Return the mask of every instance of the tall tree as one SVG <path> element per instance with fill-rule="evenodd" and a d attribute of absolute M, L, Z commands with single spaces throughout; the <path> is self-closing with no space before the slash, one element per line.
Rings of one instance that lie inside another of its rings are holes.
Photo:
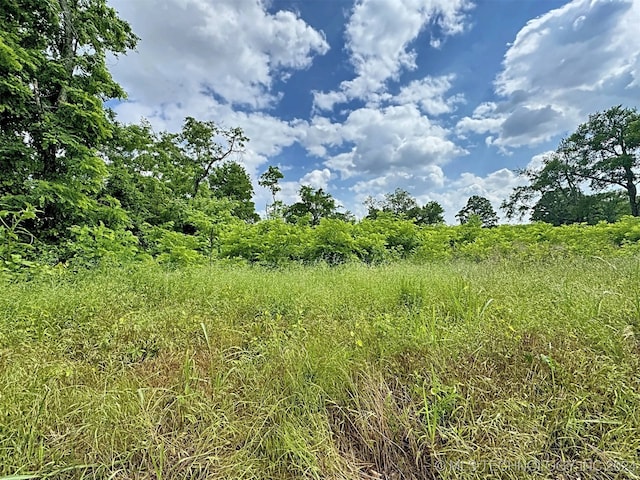
<path fill-rule="evenodd" d="M 226 162 L 221 165 L 214 168 L 209 178 L 209 184 L 214 197 L 222 199 L 228 199 L 234 202 L 234 206 L 231 211 L 232 215 L 249 222 L 256 222 L 259 218 L 255 211 L 255 205 L 252 200 L 253 192 L 253 188 L 250 177 L 242 165 L 236 162 Z"/>
<path fill-rule="evenodd" d="M 637 153 L 640 148 L 640 117 L 637 110 L 615 106 L 606 111 L 591 115 L 586 123 L 580 125 L 576 132 L 561 142 L 557 152 L 572 169 L 575 176 L 582 181 L 587 181 L 594 191 L 599 191 L 616 186 L 626 190 L 632 215 L 640 216 L 637 194 L 638 169 L 640 165 L 640 158 Z"/>
<path fill-rule="evenodd" d="M 121 54 L 134 47 L 137 40 L 131 29 L 104 0 L 83 1 L 79 0 L 16 0 L 3 2 L 0 11 L 0 159 L 0 195 L 5 203 L 17 205 L 27 203 L 38 204 L 40 213 L 31 226 L 37 233 L 53 238 L 66 232 L 69 225 L 80 221 L 91 222 L 90 218 L 107 173 L 105 163 L 95 152 L 112 134 L 112 117 L 102 105 L 106 99 L 124 97 L 125 93 L 112 78 L 106 66 L 106 54 Z"/>
<path fill-rule="evenodd" d="M 286 207 L 284 215 L 285 219 L 291 223 L 298 221 L 301 218 L 308 215 L 312 225 L 319 225 L 321 218 L 333 218 L 337 213 L 338 207 L 335 200 L 332 195 L 322 189 L 322 188 L 315 190 L 310 186 L 304 185 L 299 189 L 300 201 Z"/>
<path fill-rule="evenodd" d="M 484 197 L 476 195 L 472 195 L 468 200 L 466 206 L 461 209 L 456 215 L 461 224 L 464 224 L 468 222 L 472 216 L 477 216 L 481 221 L 483 227 L 492 227 L 497 225 L 498 221 L 498 217 L 489 200 Z"/>
<path fill-rule="evenodd" d="M 555 203 L 564 201 L 570 206 L 565 211 L 576 210 L 567 217 L 584 218 L 579 213 L 579 203 L 585 199 L 584 189 L 588 187 L 595 192 L 606 192 L 612 189 L 621 189 L 626 195 L 630 213 L 635 216 L 640 216 L 637 194 L 637 187 L 640 164 L 640 116 L 636 110 L 615 106 L 605 111 L 591 115 L 586 123 L 580 125 L 573 134 L 562 140 L 556 152 L 545 157 L 540 168 L 520 170 L 520 174 L 529 179 L 529 184 L 516 188 L 510 197 L 502 205 L 508 217 L 520 217 L 531 211 L 538 202 L 549 203 L 552 198 Z"/>
<path fill-rule="evenodd" d="M 415 198 L 407 191 L 400 188 L 398 188 L 392 193 L 385 194 L 385 199 L 382 203 L 382 211 L 389 212 L 397 216 L 407 215 L 411 210 L 418 207 L 418 204 Z"/>
<path fill-rule="evenodd" d="M 279 181 L 285 177 L 281 172 L 277 166 L 269 166 L 267 170 L 260 177 L 258 182 L 260 186 L 267 188 L 271 191 L 272 195 L 273 203 L 277 202 L 276 201 L 276 194 L 282 189 L 279 185 Z"/>
<path fill-rule="evenodd" d="M 181 132 L 177 133 L 164 133 L 160 136 L 163 147 L 163 166 L 165 174 L 169 174 L 173 181 L 175 190 L 188 198 L 194 198 L 199 194 L 202 184 L 206 183 L 212 173 L 214 166 L 230 159 L 232 154 L 243 152 L 248 139 L 239 127 L 224 129 L 218 126 L 215 122 L 198 120 L 192 117 L 186 117 Z"/>
<path fill-rule="evenodd" d="M 276 195 L 281 189 L 278 181 L 285 177 L 277 166 L 269 166 L 267 170 L 260 177 L 258 183 L 261 186 L 269 189 L 272 194 L 272 203 L 266 207 L 266 213 L 268 217 L 277 216 L 281 215 L 283 206 L 282 202 L 276 199 Z"/>

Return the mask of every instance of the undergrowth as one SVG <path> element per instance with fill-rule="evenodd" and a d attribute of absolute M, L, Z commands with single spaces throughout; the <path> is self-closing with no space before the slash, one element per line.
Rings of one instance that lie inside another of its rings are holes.
<path fill-rule="evenodd" d="M 0 287 L 0 478 L 105 479 L 388 479 L 557 478 L 632 479 L 640 477 L 640 260 L 629 257 L 533 261 L 444 262 L 427 265 L 400 263 L 370 267 L 359 265 L 271 268 L 217 265 L 169 270 L 150 263 L 1 283 Z"/>

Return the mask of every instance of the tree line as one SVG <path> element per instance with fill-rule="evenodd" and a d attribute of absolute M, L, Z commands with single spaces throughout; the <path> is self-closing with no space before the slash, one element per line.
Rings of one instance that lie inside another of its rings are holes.
<path fill-rule="evenodd" d="M 61 262 L 92 249 L 119 250 L 135 244 L 143 251 L 158 252 L 181 245 L 187 250 L 189 242 L 213 249 L 224 226 L 239 222 L 251 224 L 261 221 L 252 199 L 254 194 L 250 177 L 239 160 L 249 140 L 240 127 L 224 128 L 214 122 L 187 117 L 179 133 L 155 132 L 148 122 L 126 125 L 119 123 L 105 101 L 126 98 L 126 93 L 112 77 L 106 65 L 107 55 L 121 55 L 134 48 L 139 40 L 130 28 L 105 1 L 56 0 L 52 1 L 21 0 L 3 3 L 0 15 L 0 256 L 4 262 L 28 262 L 35 257 L 50 263 Z M 541 167 L 519 171 L 529 184 L 517 188 L 502 206 L 508 218 L 529 215 L 531 220 L 557 225 L 583 222 L 614 221 L 626 214 L 638 216 L 637 182 L 640 139 L 640 117 L 635 109 L 618 106 L 592 116 L 543 160 Z M 265 216 L 294 225 L 319 226 L 324 219 L 352 223 L 357 220 L 327 191 L 302 184 L 298 201 L 286 206 L 278 197 L 284 176 L 277 166 L 269 166 L 259 179 L 259 185 L 269 190 L 272 197 Z M 433 200 L 422 205 L 407 190 L 397 189 L 380 199 L 368 197 L 366 221 L 409 221 L 418 226 L 443 224 L 443 207 Z M 462 223 L 495 228 L 499 219 L 488 199 L 473 195 L 455 217 Z"/>

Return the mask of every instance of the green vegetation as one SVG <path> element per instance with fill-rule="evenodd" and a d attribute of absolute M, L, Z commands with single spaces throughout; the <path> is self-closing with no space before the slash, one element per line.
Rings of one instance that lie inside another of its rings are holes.
<path fill-rule="evenodd" d="M 138 39 L 105 0 L 4 1 L 0 18 L 0 480 L 36 479 L 153 480 L 228 478 L 252 479 L 640 478 L 640 221 L 636 188 L 640 126 L 637 111 L 619 106 L 594 115 L 537 168 L 523 171 L 528 180 L 504 205 L 509 216 L 526 213 L 547 223 L 496 226 L 497 216 L 488 200 L 474 195 L 458 215 L 461 226 L 444 226 L 442 206 L 433 200 L 421 206 L 409 192 L 398 188 L 381 200 L 367 199 L 368 216 L 358 222 L 326 191 L 302 185 L 299 201 L 288 206 L 277 198 L 283 173 L 270 165 L 257 182 L 273 196 L 264 221 L 256 214 L 251 179 L 239 161 L 248 141 L 241 128 L 222 128 L 214 122 L 186 118 L 180 133 L 155 132 L 149 123 L 121 125 L 103 103 L 126 95 L 106 70 L 106 55 L 125 54 Z"/>
<path fill-rule="evenodd" d="M 561 141 L 557 151 L 543 158 L 541 167 L 524 169 L 520 173 L 529 181 L 528 185 L 518 187 L 503 205 L 508 217 L 520 217 L 531 211 L 533 220 L 544 220 L 556 224 L 606 220 L 611 221 L 623 214 L 640 215 L 637 196 L 640 141 L 640 115 L 635 108 L 624 108 L 621 105 L 590 115 L 588 121 L 580 125 L 575 132 Z M 601 195 L 584 193 L 587 188 Z M 626 208 L 621 205 L 621 198 L 626 198 Z"/>
<path fill-rule="evenodd" d="M 468 223 L 472 217 L 476 216 L 483 227 L 495 227 L 498 223 L 498 217 L 489 200 L 483 197 L 476 195 L 474 195 L 469 198 L 465 207 L 456 214 L 456 217 L 462 225 Z"/>
<path fill-rule="evenodd" d="M 421 265 L 406 263 L 368 267 L 358 264 L 277 269 L 221 264 L 170 271 L 153 264 L 82 272 L 52 272 L 30 282 L 3 282 L 0 306 L 0 477 L 73 479 L 336 478 L 558 478 L 559 471 L 571 474 L 568 478 L 637 478 L 640 461 L 640 299 L 637 287 L 640 270 L 638 258 L 569 258 L 552 262 L 529 260 L 471 262 L 462 260 Z"/>
<path fill-rule="evenodd" d="M 418 225 L 434 225 L 444 223 L 444 219 L 443 215 L 444 211 L 441 205 L 435 201 L 431 201 L 421 207 L 415 198 L 410 195 L 410 193 L 402 189 L 398 188 L 392 193 L 386 194 L 384 200 L 378 201 L 370 196 L 365 200 L 364 204 L 368 209 L 367 219 L 375 219 L 382 215 L 389 215 L 395 218 L 410 219 Z"/>

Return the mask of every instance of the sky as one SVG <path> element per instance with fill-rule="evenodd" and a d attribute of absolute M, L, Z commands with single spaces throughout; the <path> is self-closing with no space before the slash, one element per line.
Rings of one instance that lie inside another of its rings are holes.
<path fill-rule="evenodd" d="M 256 182 L 269 165 L 278 165 L 285 176 L 279 199 L 292 204 L 301 184 L 325 189 L 358 218 L 367 214 L 363 202 L 369 195 L 380 199 L 397 188 L 408 190 L 421 204 L 434 200 L 444 206 L 447 223 L 455 224 L 455 215 L 473 194 L 488 197 L 496 210 L 522 180 L 514 170 L 536 164 L 591 114 L 618 105 L 640 107 L 640 0 L 335 0 L 108 0 L 141 39 L 135 51 L 109 60 L 110 71 L 128 93 L 128 100 L 111 104 L 121 122 L 136 123 L 145 117 L 158 130 L 179 131 L 186 116 L 213 121 L 226 128 L 241 127 L 250 139 L 245 152 L 236 158 L 253 177 L 257 210 L 262 213 L 271 194 Z"/>

